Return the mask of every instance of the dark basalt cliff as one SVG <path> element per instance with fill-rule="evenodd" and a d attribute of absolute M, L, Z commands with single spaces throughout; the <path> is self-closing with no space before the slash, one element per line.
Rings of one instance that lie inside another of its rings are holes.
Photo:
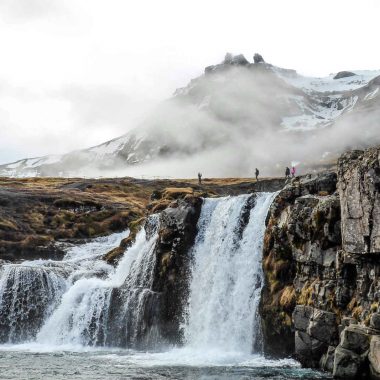
<path fill-rule="evenodd" d="M 156 258 L 157 262 L 155 268 L 154 280 L 152 290 L 161 293 L 160 301 L 161 303 L 160 312 L 160 321 L 161 335 L 164 340 L 173 343 L 181 343 L 182 339 L 180 325 L 183 321 L 181 318 L 188 294 L 190 254 L 188 254 L 194 242 L 197 224 L 201 209 L 202 201 L 200 197 L 187 196 L 184 200 L 180 199 L 172 203 L 169 208 L 165 209 L 160 216 L 160 222 L 159 239 L 156 248 Z"/>
<path fill-rule="evenodd" d="M 380 149 L 373 148 L 365 151 L 355 151 L 344 154 L 339 160 L 337 175 L 330 173 L 306 177 L 294 180 L 281 191 L 272 204 L 268 217 L 263 260 L 266 282 L 261 302 L 265 347 L 267 353 L 273 355 L 295 355 L 304 366 L 321 368 L 334 373 L 335 377 L 344 379 L 365 378 L 380 379 L 380 315 L 378 311 L 380 294 L 379 290 L 380 258 L 380 170 L 379 161 Z"/>

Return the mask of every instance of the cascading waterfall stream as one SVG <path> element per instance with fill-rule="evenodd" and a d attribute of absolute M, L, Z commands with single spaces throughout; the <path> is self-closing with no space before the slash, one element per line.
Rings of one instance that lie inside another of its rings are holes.
<path fill-rule="evenodd" d="M 2 266 L 0 281 L 0 342 L 13 343 L 32 341 L 45 346 L 81 347 L 86 346 L 104 346 L 152 349 L 160 346 L 159 314 L 160 295 L 152 291 L 156 262 L 156 246 L 159 229 L 159 215 L 153 215 L 148 218 L 146 227 L 137 234 L 135 243 L 126 251 L 116 268 L 104 262 L 100 257 L 121 242 L 127 233 L 114 234 L 104 238 L 99 238 L 87 244 L 70 248 L 62 261 L 37 260 L 18 264 L 7 264 Z M 198 231 L 194 245 L 190 253 L 192 260 L 190 291 L 184 327 L 185 345 L 180 356 L 184 357 L 189 349 L 201 353 L 212 350 L 220 352 L 237 352 L 250 355 L 259 341 L 260 332 L 258 308 L 263 281 L 261 257 L 266 215 L 275 194 L 259 193 L 257 194 L 204 200 L 198 224 Z"/>
<path fill-rule="evenodd" d="M 68 248 L 67 252 L 63 261 L 42 260 L 26 261 L 20 264 L 6 264 L 1 267 L 0 274 L 0 342 L 5 343 L 18 343 L 33 340 L 46 321 L 59 305 L 64 294 L 75 282 L 79 278 L 91 276 L 103 276 L 110 272 L 113 268 L 105 263 L 100 257 L 120 242 L 128 233 L 123 232 L 95 239 L 88 243 Z"/>
<path fill-rule="evenodd" d="M 149 288 L 153 279 L 154 259 L 153 251 L 158 235 L 158 215 L 152 215 L 149 220 L 152 230 L 151 236 L 147 238 L 145 227 L 137 235 L 135 244 L 129 249 L 120 262 L 117 268 L 109 274 L 107 278 L 84 278 L 79 280 L 65 293 L 59 306 L 43 326 L 37 337 L 38 342 L 58 345 L 69 344 L 90 346 L 97 345 L 119 345 L 119 333 L 129 336 L 136 334 L 140 321 L 141 305 L 138 301 L 145 293 L 145 288 Z M 120 310 L 115 314 L 124 316 L 124 320 L 117 320 L 124 329 L 113 334 L 109 321 L 114 289 L 127 288 L 121 303 L 116 304 Z"/>
<path fill-rule="evenodd" d="M 249 195 L 235 197 L 214 199 L 205 199 L 198 225 L 199 232 L 192 253 L 194 262 L 192 270 L 192 277 L 185 330 L 185 335 L 188 347 L 199 350 L 215 350 L 227 352 L 234 352 L 251 353 L 258 342 L 260 330 L 260 323 L 258 315 L 258 305 L 263 284 L 262 257 L 262 250 L 266 216 L 274 195 L 267 193 L 261 193 L 256 196 L 254 207 L 250 210 L 248 224 L 243 226 L 243 214 L 249 200 Z"/>

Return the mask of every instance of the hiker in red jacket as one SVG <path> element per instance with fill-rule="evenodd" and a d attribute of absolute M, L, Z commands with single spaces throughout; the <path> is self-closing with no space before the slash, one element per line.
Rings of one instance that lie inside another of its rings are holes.
<path fill-rule="evenodd" d="M 295 166 L 292 166 L 291 173 L 292 178 L 295 177 L 296 171 L 296 170 Z"/>

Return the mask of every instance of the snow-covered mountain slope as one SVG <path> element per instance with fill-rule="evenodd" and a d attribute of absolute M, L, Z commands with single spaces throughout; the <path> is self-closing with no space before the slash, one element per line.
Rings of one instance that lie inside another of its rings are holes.
<path fill-rule="evenodd" d="M 123 136 L 88 149 L 57 155 L 21 160 L 10 164 L 0 165 L 0 176 L 88 176 L 111 175 L 136 175 L 191 176 L 199 170 L 207 170 L 210 175 L 244 175 L 252 171 L 252 165 L 259 166 L 271 174 L 281 171 L 283 166 L 291 161 L 314 163 L 319 162 L 328 156 L 350 147 L 361 147 L 380 142 L 379 120 L 380 102 L 380 71 L 366 71 L 342 72 L 323 78 L 303 77 L 293 70 L 284 69 L 265 63 L 261 56 L 255 56 L 255 63 L 250 63 L 242 56 L 227 55 L 221 64 L 207 67 L 204 74 L 193 80 L 184 88 L 176 90 L 172 98 L 164 102 L 146 117 L 145 121 Z"/>

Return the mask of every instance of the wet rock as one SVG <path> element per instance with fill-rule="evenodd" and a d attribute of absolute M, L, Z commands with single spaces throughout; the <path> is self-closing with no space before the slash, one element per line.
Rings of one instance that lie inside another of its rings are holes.
<path fill-rule="evenodd" d="M 177 199 L 175 208 L 169 207 L 162 211 L 160 217 L 160 221 L 159 240 L 155 249 L 157 263 L 155 267 L 154 279 L 152 290 L 160 294 L 160 330 L 164 341 L 180 343 L 182 339 L 180 326 L 182 322 L 183 311 L 187 298 L 190 271 L 189 266 L 190 259 L 189 252 L 195 238 L 197 230 L 197 222 L 200 214 L 202 202 L 201 198 L 189 196 L 184 199 Z"/>
<path fill-rule="evenodd" d="M 350 380 L 359 378 L 358 376 L 364 374 L 361 369 L 364 359 L 359 355 L 354 352 L 338 346 L 335 351 L 334 355 L 333 374 L 334 378 Z"/>

